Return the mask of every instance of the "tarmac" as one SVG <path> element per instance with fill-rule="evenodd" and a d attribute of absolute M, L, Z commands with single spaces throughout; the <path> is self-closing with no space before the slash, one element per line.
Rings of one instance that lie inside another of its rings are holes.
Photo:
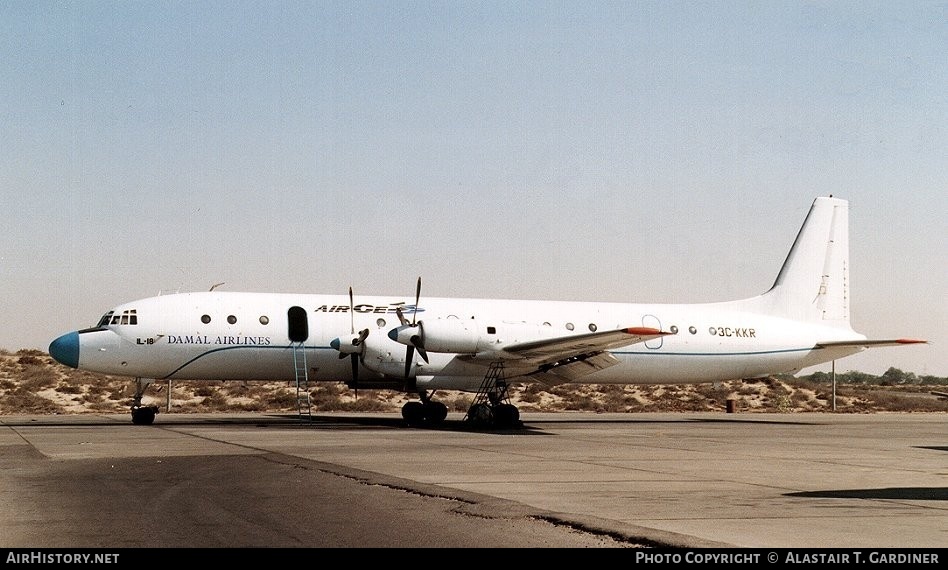
<path fill-rule="evenodd" d="M 499 431 L 473 431 L 453 412 L 439 429 L 406 428 L 398 414 L 314 414 L 312 421 L 279 414 L 159 414 L 153 426 L 133 426 L 128 415 L 0 416 L 0 547 L 411 547 L 610 547 L 895 548 L 943 548 L 948 542 L 948 418 L 943 414 L 895 413 L 857 414 L 664 413 L 607 414 L 565 413 L 523 413 L 523 428 Z"/>

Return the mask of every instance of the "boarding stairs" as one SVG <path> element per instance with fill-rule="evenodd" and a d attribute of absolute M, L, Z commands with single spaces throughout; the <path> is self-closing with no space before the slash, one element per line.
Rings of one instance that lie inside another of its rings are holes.
<path fill-rule="evenodd" d="M 298 413 L 300 421 L 308 420 L 312 420 L 311 408 L 312 406 L 308 381 L 308 368 L 306 360 L 305 346 L 303 342 L 294 342 L 292 345 L 297 394 Z"/>
<path fill-rule="evenodd" d="M 464 418 L 465 421 L 469 419 L 470 410 L 474 409 L 477 404 L 483 404 L 493 408 L 499 404 L 510 404 L 510 400 L 508 392 L 508 387 L 505 379 L 503 362 L 493 362 L 489 366 L 484 378 L 479 388 L 474 397 L 472 404 Z"/>

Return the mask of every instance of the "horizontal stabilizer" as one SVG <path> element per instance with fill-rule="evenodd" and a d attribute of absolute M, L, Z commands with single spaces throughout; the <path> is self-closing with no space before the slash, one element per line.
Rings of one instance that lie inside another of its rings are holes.
<path fill-rule="evenodd" d="M 868 348 L 884 346 L 896 346 L 912 344 L 926 344 L 927 340 L 907 339 L 888 339 L 886 340 L 866 340 L 840 341 L 820 342 L 816 344 L 816 348 L 845 347 L 861 347 Z"/>

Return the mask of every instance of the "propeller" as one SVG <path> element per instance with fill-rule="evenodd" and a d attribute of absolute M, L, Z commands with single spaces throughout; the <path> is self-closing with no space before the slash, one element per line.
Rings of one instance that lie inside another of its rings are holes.
<path fill-rule="evenodd" d="M 409 378 L 415 349 L 426 363 L 430 362 L 424 347 L 423 336 L 423 329 L 420 324 L 416 324 L 421 288 L 421 277 L 419 277 L 417 282 L 416 291 L 416 299 L 411 323 L 408 322 L 402 311 L 400 306 L 396 308 L 396 313 L 403 327 L 419 328 L 418 334 L 413 334 L 410 338 L 410 343 L 407 347 L 405 371 L 405 376 L 406 380 Z"/>
<path fill-rule="evenodd" d="M 362 330 L 357 337 L 355 337 L 354 316 L 354 301 L 352 287 L 349 288 L 350 305 L 349 309 L 350 315 L 350 329 L 351 347 L 359 347 L 355 350 L 343 347 L 340 339 L 336 339 L 330 343 L 333 348 L 339 350 L 339 360 L 349 356 L 352 366 L 352 385 L 356 392 L 356 397 L 358 397 L 359 360 L 364 354 L 364 342 L 369 334 L 368 328 Z"/>

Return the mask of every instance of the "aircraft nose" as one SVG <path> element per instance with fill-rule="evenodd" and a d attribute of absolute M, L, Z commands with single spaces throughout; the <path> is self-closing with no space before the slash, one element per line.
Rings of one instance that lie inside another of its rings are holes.
<path fill-rule="evenodd" d="M 67 366 L 74 368 L 78 368 L 80 347 L 79 346 L 79 337 L 78 332 L 70 332 L 59 337 L 52 342 L 49 347 L 49 354 L 57 361 Z"/>

